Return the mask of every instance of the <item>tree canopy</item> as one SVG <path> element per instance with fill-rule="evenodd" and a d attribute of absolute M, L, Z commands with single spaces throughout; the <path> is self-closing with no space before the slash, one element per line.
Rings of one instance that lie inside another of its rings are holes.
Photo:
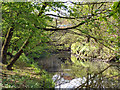
<path fill-rule="evenodd" d="M 69 4 L 65 4 L 64 2 L 16 2 L 3 2 L 2 5 L 2 34 L 2 41 L 3 41 L 1 53 L 2 57 L 2 61 L 5 65 L 8 62 L 9 62 L 7 68 L 11 69 L 13 65 L 16 61 L 22 54 L 23 53 L 26 55 L 32 55 L 34 52 L 34 56 L 36 53 L 36 56 L 46 49 L 51 47 L 49 47 L 46 43 L 48 43 L 53 41 L 55 41 L 49 37 L 51 36 L 55 36 L 55 33 L 58 33 L 57 37 L 58 36 L 62 37 L 62 33 L 59 33 L 66 31 L 65 35 L 64 33 L 63 35 L 63 39 L 66 40 L 64 37 L 68 38 L 74 41 L 77 35 L 77 42 L 81 41 L 86 39 L 87 41 L 85 42 L 93 42 L 91 41 L 98 43 L 103 46 L 111 50 L 115 53 L 118 53 L 119 46 L 120 40 L 119 41 L 120 36 L 119 29 L 119 20 L 120 6 L 119 2 L 114 2 L 116 3 L 110 2 L 94 2 L 89 3 L 69 2 Z M 64 24 L 63 21 L 67 22 L 71 26 L 62 27 L 58 27 L 59 25 Z M 7 56 L 11 56 L 11 60 L 7 62 Z M 69 35 L 71 35 L 74 37 L 69 38 Z M 71 43 L 69 42 L 74 43 L 71 41 L 66 43 Z M 62 40 L 61 42 L 58 43 L 62 43 Z M 81 38 L 84 37 L 86 38 Z"/>

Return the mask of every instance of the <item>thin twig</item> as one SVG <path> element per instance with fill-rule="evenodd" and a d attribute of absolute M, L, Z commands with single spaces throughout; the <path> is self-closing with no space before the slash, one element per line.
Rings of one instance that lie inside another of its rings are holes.
<path fill-rule="evenodd" d="M 76 88 L 76 89 L 81 88 L 83 88 L 88 81 L 93 79 L 98 75 L 102 73 L 110 67 L 113 65 L 110 65 L 104 69 L 103 70 L 99 72 L 94 74 L 95 75 L 90 78 L 91 79 L 86 80 L 86 82 Z"/>

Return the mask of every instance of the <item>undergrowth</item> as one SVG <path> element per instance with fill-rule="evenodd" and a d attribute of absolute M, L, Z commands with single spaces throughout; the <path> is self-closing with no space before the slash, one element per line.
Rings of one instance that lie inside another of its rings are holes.
<path fill-rule="evenodd" d="M 53 77 L 44 70 L 40 69 L 37 65 L 37 63 L 33 62 L 32 63 L 32 64 L 24 60 L 24 61 L 20 58 L 16 63 L 13 68 L 15 70 L 11 71 L 10 71 L 6 69 L 6 65 L 1 64 L 3 68 L 2 69 L 2 88 L 52 88 L 54 87 L 54 83 L 51 78 Z"/>

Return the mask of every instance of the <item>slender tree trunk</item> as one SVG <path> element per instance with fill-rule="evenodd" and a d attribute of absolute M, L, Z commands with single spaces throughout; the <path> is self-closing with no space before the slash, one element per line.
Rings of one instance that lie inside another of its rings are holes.
<path fill-rule="evenodd" d="M 23 52 L 23 49 L 28 45 L 30 37 L 28 37 L 25 41 L 21 48 L 20 49 L 10 61 L 10 62 L 7 66 L 8 71 L 9 70 L 12 70 L 12 67 L 13 65 L 17 60 Z"/>
<path fill-rule="evenodd" d="M 12 37 L 14 28 L 12 26 L 7 33 L 3 46 L 1 52 L 2 62 L 3 64 L 7 64 L 7 59 L 6 61 L 7 57 L 6 59 L 7 55 L 7 50 L 9 46 L 10 41 Z"/>
<path fill-rule="evenodd" d="M 33 36 L 31 34 L 25 41 L 21 48 L 20 49 L 10 61 L 10 62 L 7 66 L 8 71 L 9 70 L 12 70 L 12 68 L 15 63 L 20 56 L 23 52 L 23 49 L 25 49 L 29 43 L 29 39 Z M 40 11 L 38 16 L 41 16 L 44 11 L 45 7 L 46 9 L 47 3 L 45 3 L 47 2 L 43 3 L 43 5 L 41 9 L 41 11 Z M 35 23 L 34 25 L 36 26 Z M 34 31 L 33 32 L 34 34 Z"/>

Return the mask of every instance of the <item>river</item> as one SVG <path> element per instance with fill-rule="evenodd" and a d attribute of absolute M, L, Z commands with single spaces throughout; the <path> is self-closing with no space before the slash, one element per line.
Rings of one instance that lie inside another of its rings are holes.
<path fill-rule="evenodd" d="M 55 83 L 55 88 L 119 88 L 120 90 L 120 64 L 116 63 L 108 63 L 100 61 L 88 61 L 90 60 L 84 61 L 78 60 L 75 56 L 71 56 L 71 54 L 69 53 L 61 52 L 58 54 L 54 54 L 46 58 L 39 60 L 39 63 L 42 67 L 44 69 L 50 73 L 54 74 L 53 75 L 53 78 L 52 78 Z M 67 62 L 67 63 L 65 62 L 66 60 Z"/>

